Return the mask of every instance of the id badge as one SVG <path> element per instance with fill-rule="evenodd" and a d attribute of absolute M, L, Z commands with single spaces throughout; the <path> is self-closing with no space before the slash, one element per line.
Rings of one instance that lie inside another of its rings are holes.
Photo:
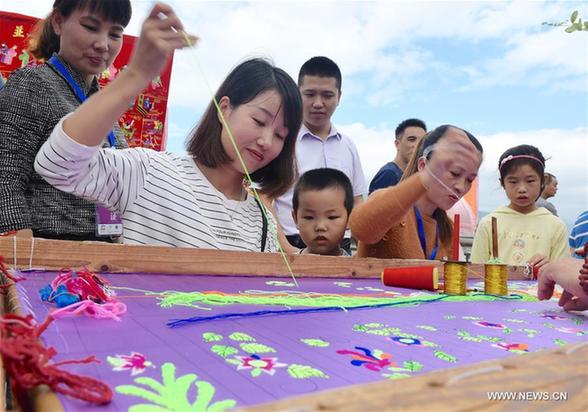
<path fill-rule="evenodd" d="M 113 212 L 107 208 L 100 206 L 96 206 L 96 232 L 97 236 L 118 236 L 122 235 L 123 231 L 123 227 L 120 215 L 118 212 Z"/>

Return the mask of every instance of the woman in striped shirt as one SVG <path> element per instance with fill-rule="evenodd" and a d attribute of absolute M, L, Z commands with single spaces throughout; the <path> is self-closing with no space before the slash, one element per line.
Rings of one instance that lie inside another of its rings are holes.
<path fill-rule="evenodd" d="M 180 21 L 171 8 L 158 3 L 145 21 L 131 64 L 110 85 L 60 121 L 37 157 L 35 167 L 38 173 L 57 188 L 104 204 L 121 213 L 124 229 L 123 239 L 125 243 L 256 251 L 277 251 L 277 241 L 268 228 L 275 227 L 272 215 L 264 218 L 261 205 L 244 189 L 243 181 L 247 170 L 261 193 L 273 197 L 285 192 L 295 177 L 294 146 L 302 115 L 301 100 L 296 84 L 286 72 L 261 59 L 248 60 L 235 67 L 222 84 L 215 96 L 219 109 L 212 102 L 188 142 L 186 155 L 161 153 L 146 149 L 111 150 L 99 148 L 100 137 L 125 110 L 128 102 L 158 74 L 173 51 L 192 44 L 197 40 L 186 36 Z M 240 164 L 239 155 L 243 158 L 245 168 Z"/>

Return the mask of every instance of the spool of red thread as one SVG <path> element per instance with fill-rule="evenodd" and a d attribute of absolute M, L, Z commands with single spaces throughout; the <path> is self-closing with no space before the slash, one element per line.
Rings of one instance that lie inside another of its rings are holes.
<path fill-rule="evenodd" d="M 382 281 L 385 286 L 398 287 L 414 289 L 437 290 L 438 286 L 438 269 L 434 266 L 419 266 L 415 267 L 386 268 L 382 273 Z"/>

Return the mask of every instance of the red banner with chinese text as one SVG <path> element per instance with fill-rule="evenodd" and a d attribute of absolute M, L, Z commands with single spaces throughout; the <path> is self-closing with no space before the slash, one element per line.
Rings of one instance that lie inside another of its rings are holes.
<path fill-rule="evenodd" d="M 119 124 L 128 142 L 131 147 L 146 147 L 161 151 L 165 148 L 165 127 L 168 97 L 172 64 L 172 58 L 160 76 L 152 80 L 151 85 L 129 104 L 129 109 L 119 120 Z M 19 14 L 0 11 L 0 74 L 5 82 L 11 72 L 22 67 L 39 64 L 27 51 L 28 37 L 39 19 L 34 17 Z M 117 73 L 124 69 L 129 61 L 137 38 L 132 36 L 124 35 L 122 49 L 112 65 L 99 76 L 100 86 L 105 86 L 116 77 Z"/>

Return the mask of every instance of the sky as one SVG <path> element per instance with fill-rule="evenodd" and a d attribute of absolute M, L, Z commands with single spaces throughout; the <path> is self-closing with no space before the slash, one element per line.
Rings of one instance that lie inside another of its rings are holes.
<path fill-rule="evenodd" d="M 485 153 L 479 176 L 479 210 L 488 212 L 508 202 L 498 180 L 497 162 L 500 154 L 510 147 L 524 143 L 536 145 L 548 160 L 545 168 L 559 179 L 559 191 L 551 200 L 568 226 L 588 205 L 588 32 L 565 33 L 564 27 L 554 27 L 541 24 L 568 21 L 572 11 L 578 10 L 581 18 L 588 20 L 588 2 L 562 1 L 304 1 L 219 1 L 173 0 L 168 2 L 183 20 L 186 30 L 200 36 L 197 48 L 175 53 L 168 107 L 168 151 L 184 152 L 185 138 L 197 122 L 211 98 L 211 94 L 234 66 L 250 57 L 268 57 L 296 79 L 300 66 L 312 56 L 325 55 L 337 62 L 343 74 L 342 99 L 333 119 L 338 129 L 352 138 L 358 149 L 368 183 L 381 166 L 395 157 L 394 130 L 400 121 L 412 117 L 423 119 L 430 129 L 442 124 L 452 124 L 470 131 L 482 142 Z M 50 11 L 53 0 L 1 0 L 0 9 L 41 17 Z M 152 1 L 132 1 L 133 17 L 125 33 L 138 36 L 142 21 L 152 6 Z"/>

